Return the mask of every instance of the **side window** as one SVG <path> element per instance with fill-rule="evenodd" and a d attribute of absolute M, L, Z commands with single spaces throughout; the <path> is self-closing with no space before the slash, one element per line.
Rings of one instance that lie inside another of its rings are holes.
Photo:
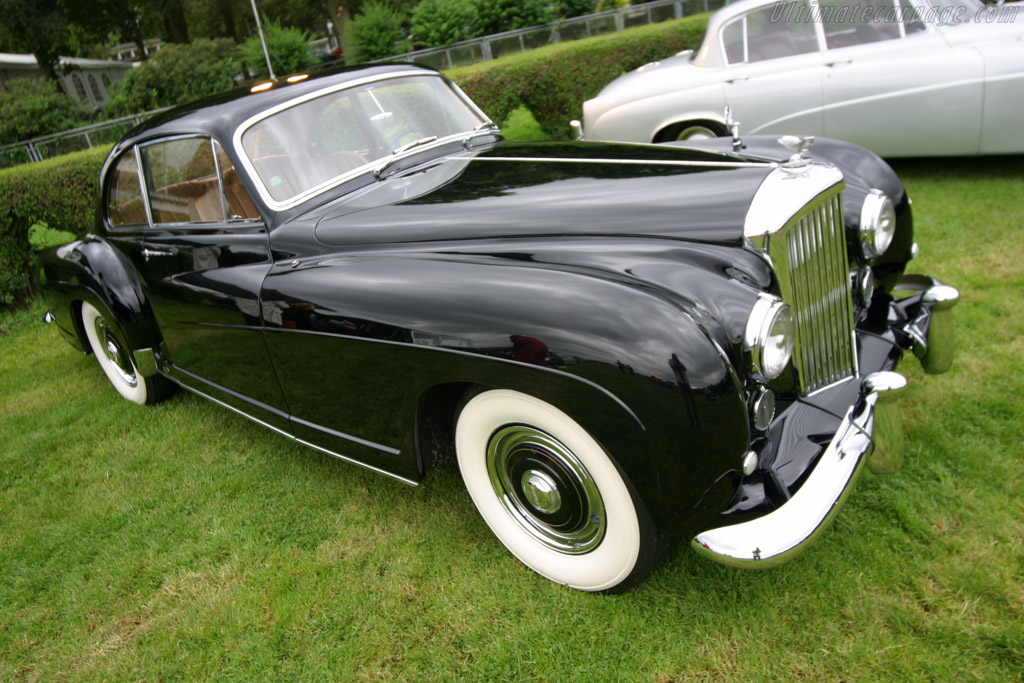
<path fill-rule="evenodd" d="M 827 48 L 832 49 L 870 43 L 900 38 L 900 33 L 895 8 L 890 0 L 820 0 L 822 19 L 825 31 Z"/>
<path fill-rule="evenodd" d="M 260 217 L 249 195 L 245 189 L 237 172 L 227 155 L 218 143 L 214 140 L 214 146 L 224 197 L 227 207 L 229 220 L 250 220 L 259 219 Z"/>
<path fill-rule="evenodd" d="M 900 0 L 900 9 L 904 26 L 905 35 L 910 35 L 926 31 L 926 26 L 915 7 L 910 0 Z"/>
<path fill-rule="evenodd" d="M 745 25 L 745 17 L 740 17 L 726 26 L 722 32 L 722 39 L 728 64 L 742 63 L 747 61 L 746 52 Z"/>
<path fill-rule="evenodd" d="M 129 225 L 148 224 L 143 200 L 138 168 L 134 148 L 124 153 L 117 162 L 114 168 L 112 178 L 108 186 L 107 209 L 110 222 L 114 225 Z"/>
<path fill-rule="evenodd" d="M 806 0 L 796 0 L 789 2 L 777 3 L 747 14 L 727 26 L 722 34 L 727 60 L 731 64 L 745 61 L 750 63 L 776 59 L 818 51 L 818 46 L 811 9 Z"/>
<path fill-rule="evenodd" d="M 141 147 L 152 217 L 155 224 L 172 223 L 226 221 L 226 203 L 223 196 L 215 162 L 211 139 L 203 137 L 190 137 L 149 144 Z"/>

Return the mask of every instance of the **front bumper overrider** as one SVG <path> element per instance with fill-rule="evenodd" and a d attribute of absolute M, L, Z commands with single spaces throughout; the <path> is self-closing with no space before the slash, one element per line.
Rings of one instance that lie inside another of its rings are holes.
<path fill-rule="evenodd" d="M 850 404 L 829 443 L 797 491 L 773 511 L 749 521 L 704 531 L 695 536 L 691 545 L 699 554 L 726 565 L 747 568 L 769 568 L 786 562 L 810 545 L 830 524 L 846 500 L 863 468 L 867 467 L 877 473 L 895 472 L 902 464 L 904 440 L 902 419 L 897 398 L 907 383 L 903 375 L 881 367 L 860 379 L 855 401 Z M 927 373 L 942 373 L 950 368 L 955 348 L 950 310 L 958 300 L 958 292 L 933 278 L 921 276 L 905 276 L 896 291 L 910 295 L 893 301 L 888 314 L 893 343 L 902 348 L 913 350 Z"/>

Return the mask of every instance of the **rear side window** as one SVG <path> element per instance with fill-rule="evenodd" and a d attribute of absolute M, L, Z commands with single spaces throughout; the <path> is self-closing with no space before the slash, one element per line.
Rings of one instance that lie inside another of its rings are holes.
<path fill-rule="evenodd" d="M 146 171 L 149 201 L 154 224 L 222 221 L 226 220 L 226 206 L 222 195 L 214 158 L 211 139 L 203 137 L 177 139 L 148 145 L 141 147 L 143 165 Z"/>
<path fill-rule="evenodd" d="M 148 223 L 139 177 L 139 172 L 134 149 L 132 149 L 121 156 L 115 166 L 108 191 L 108 213 L 111 223 L 115 225 L 135 225 Z"/>

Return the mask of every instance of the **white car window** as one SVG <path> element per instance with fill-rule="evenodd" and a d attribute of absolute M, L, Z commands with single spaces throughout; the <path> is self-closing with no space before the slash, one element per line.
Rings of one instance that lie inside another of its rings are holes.
<path fill-rule="evenodd" d="M 722 38 L 727 62 L 731 64 L 764 61 L 817 51 L 818 46 L 808 0 L 793 0 L 782 4 L 775 4 L 749 13 L 733 21 L 723 29 Z"/>
<path fill-rule="evenodd" d="M 900 0 L 900 5 L 905 34 L 910 35 L 926 31 L 926 26 L 914 5 L 912 0 Z"/>
<path fill-rule="evenodd" d="M 891 0 L 820 0 L 822 19 L 825 31 L 827 48 L 834 49 L 900 38 L 900 33 L 897 10 Z"/>

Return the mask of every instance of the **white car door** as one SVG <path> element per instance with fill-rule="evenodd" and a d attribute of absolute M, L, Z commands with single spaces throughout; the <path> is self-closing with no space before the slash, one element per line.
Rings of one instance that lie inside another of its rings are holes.
<path fill-rule="evenodd" d="M 721 33 L 726 66 L 725 73 L 725 98 L 746 133 L 822 135 L 823 131 L 821 77 L 823 59 L 808 0 L 792 0 L 761 8 L 738 17 L 724 27 Z"/>
<path fill-rule="evenodd" d="M 984 66 L 979 55 L 974 50 L 952 48 L 937 28 L 926 26 L 908 0 L 857 0 L 820 0 L 826 47 L 823 76 L 824 134 L 860 144 L 883 156 L 924 156 L 977 154 L 981 133 Z"/>

